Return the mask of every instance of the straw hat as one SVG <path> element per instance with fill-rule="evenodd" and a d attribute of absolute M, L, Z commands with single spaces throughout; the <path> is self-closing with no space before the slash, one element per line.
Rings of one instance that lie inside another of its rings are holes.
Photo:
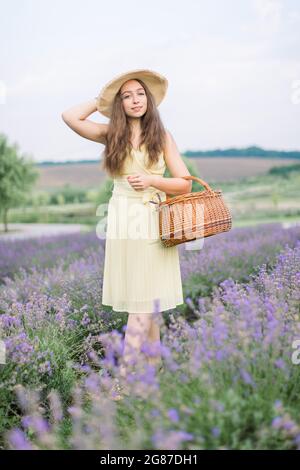
<path fill-rule="evenodd" d="M 97 109 L 100 113 L 109 118 L 111 117 L 112 107 L 113 101 L 115 96 L 123 84 L 128 80 L 137 78 L 143 80 L 150 90 L 154 98 L 156 106 L 160 104 L 166 93 L 168 86 L 168 81 L 165 77 L 158 73 L 147 69 L 135 69 L 137 70 L 132 70 L 117 76 L 107 83 L 101 90 L 99 94 L 96 98 L 96 103 Z"/>

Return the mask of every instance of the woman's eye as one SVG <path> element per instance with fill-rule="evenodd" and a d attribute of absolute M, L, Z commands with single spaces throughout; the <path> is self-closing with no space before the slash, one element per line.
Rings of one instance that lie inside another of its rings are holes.
<path fill-rule="evenodd" d="M 128 98 L 129 96 L 130 95 L 126 95 L 125 97 L 124 95 L 124 99 Z M 139 93 L 139 95 L 144 95 L 144 93 Z"/>

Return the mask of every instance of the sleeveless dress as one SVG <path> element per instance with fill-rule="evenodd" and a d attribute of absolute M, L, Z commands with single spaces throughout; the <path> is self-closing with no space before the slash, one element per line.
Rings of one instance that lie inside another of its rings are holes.
<path fill-rule="evenodd" d="M 171 309 L 184 303 L 178 246 L 164 247 L 159 237 L 159 217 L 156 204 L 150 203 L 151 200 L 158 202 L 157 192 L 161 195 L 161 200 L 166 200 L 166 193 L 151 186 L 144 190 L 137 190 L 132 187 L 127 180 L 127 175 L 144 174 L 153 174 L 163 176 L 166 168 L 163 152 L 159 155 L 159 161 L 148 168 L 146 166 L 148 154 L 144 144 L 140 150 L 132 149 L 126 157 L 122 173 L 119 177 L 113 179 L 114 186 L 107 208 L 105 251 L 102 291 L 102 304 L 109 306 L 116 312 L 139 313 L 146 313 L 150 314 L 156 311 L 160 312 Z"/>

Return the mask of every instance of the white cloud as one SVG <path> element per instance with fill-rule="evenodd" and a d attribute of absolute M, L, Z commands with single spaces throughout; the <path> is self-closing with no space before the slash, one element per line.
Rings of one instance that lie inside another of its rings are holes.
<path fill-rule="evenodd" d="M 300 12 L 298 11 L 292 11 L 288 13 L 287 18 L 289 22 L 293 25 L 295 24 L 299 26 L 300 24 Z"/>
<path fill-rule="evenodd" d="M 283 17 L 284 9 L 282 1 L 278 0 L 252 0 L 252 5 L 255 16 L 254 21 L 244 25 L 242 25 L 242 30 L 249 33 L 258 34 L 264 36 L 271 36 L 278 33 L 282 31 L 283 25 Z"/>
<path fill-rule="evenodd" d="M 280 31 L 282 24 L 283 9 L 283 5 L 281 1 L 277 0 L 255 0 L 254 5 L 257 16 L 257 26 L 261 32 L 272 33 L 276 33 Z"/>

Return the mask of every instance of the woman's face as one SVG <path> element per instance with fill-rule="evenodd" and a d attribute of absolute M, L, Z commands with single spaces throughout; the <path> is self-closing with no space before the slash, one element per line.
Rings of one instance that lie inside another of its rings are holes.
<path fill-rule="evenodd" d="M 147 108 L 147 97 L 144 89 L 138 81 L 134 80 L 130 80 L 122 85 L 120 93 L 121 93 L 121 98 L 123 105 L 124 110 L 127 115 L 131 117 L 136 117 L 134 118 L 140 117 L 146 112 Z M 140 109 L 133 109 L 138 108 Z"/>

